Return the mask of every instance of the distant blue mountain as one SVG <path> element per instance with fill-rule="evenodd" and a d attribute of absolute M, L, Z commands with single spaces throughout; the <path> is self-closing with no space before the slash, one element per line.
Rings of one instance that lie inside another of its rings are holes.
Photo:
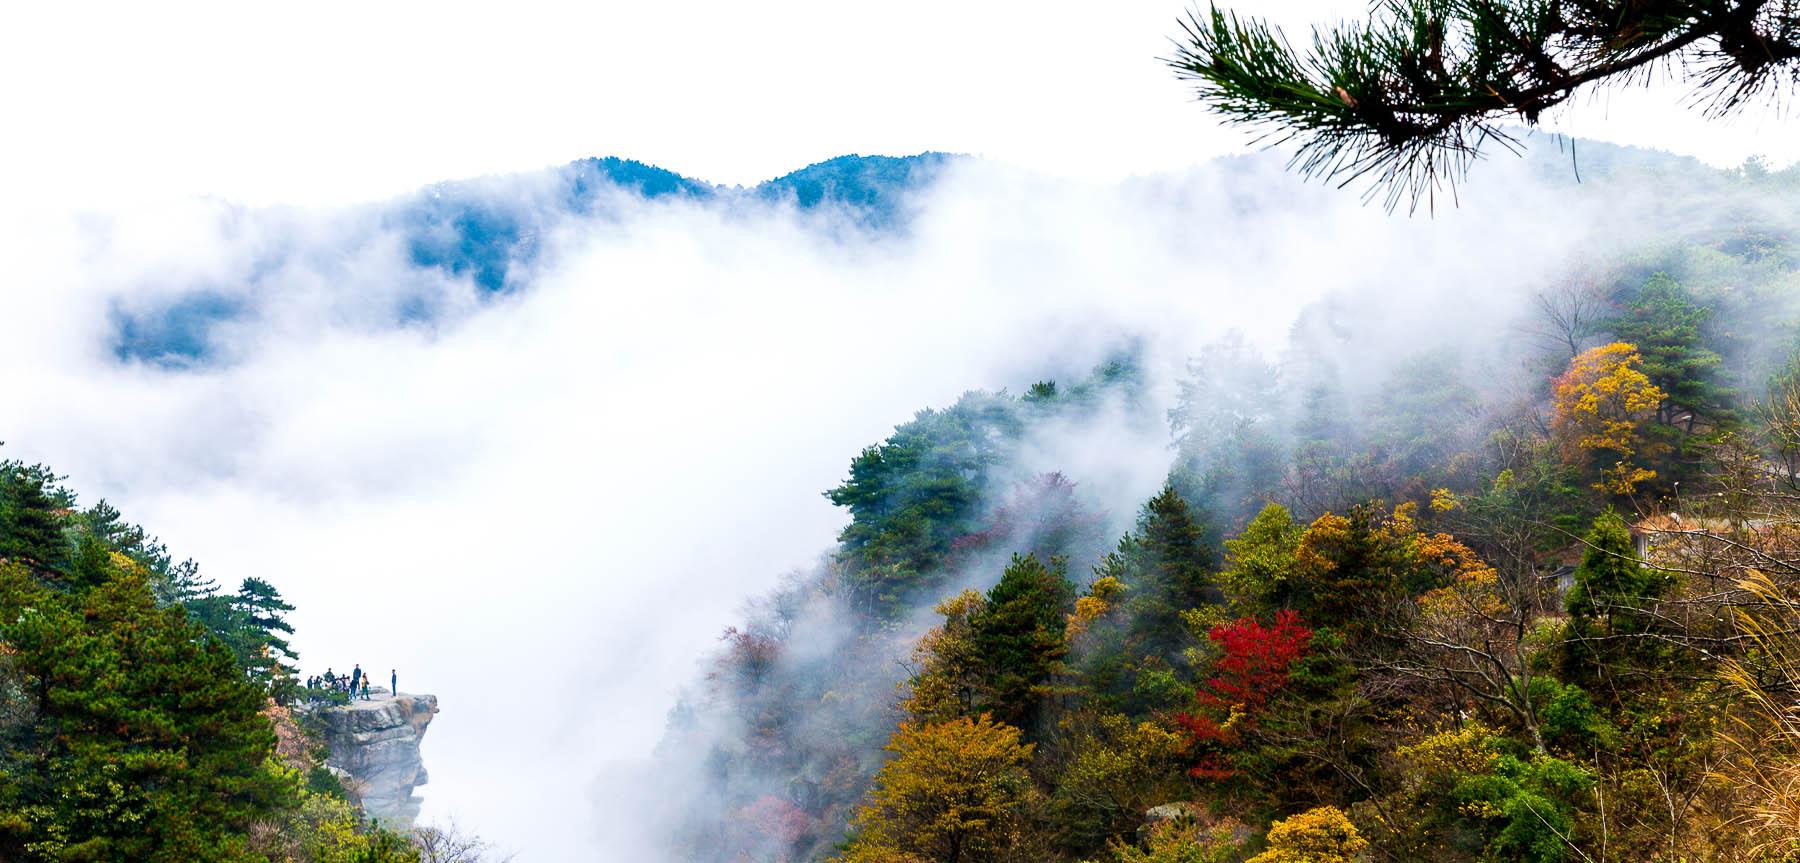
<path fill-rule="evenodd" d="M 565 200 L 570 211 L 590 212 L 594 199 L 605 186 L 634 192 L 647 199 L 677 196 L 701 199 L 713 197 L 718 187 L 701 181 L 694 180 L 668 170 L 633 160 L 607 157 L 586 159 L 571 163 L 560 170 L 570 181 L 569 194 Z"/>
<path fill-rule="evenodd" d="M 932 181 L 951 156 L 937 152 L 908 157 L 846 156 L 824 161 L 747 189 L 714 185 L 645 163 L 612 157 L 583 159 L 535 174 L 440 183 L 378 207 L 373 227 L 400 233 L 411 265 L 466 279 L 486 295 L 520 289 L 543 251 L 538 238 L 568 219 L 606 217 L 621 195 L 647 200 L 686 199 L 764 206 L 788 203 L 803 211 L 835 209 L 866 230 L 889 231 L 905 227 L 904 198 Z M 246 291 L 197 290 L 156 308 L 113 311 L 113 352 L 119 359 L 172 367 L 198 366 L 214 358 L 213 330 L 221 323 L 255 314 L 256 284 Z M 395 310 L 395 323 L 411 323 L 430 312 L 411 306 Z M 252 273 L 276 271 L 278 261 L 261 261 Z"/>
<path fill-rule="evenodd" d="M 866 228 L 893 228 L 902 221 L 901 204 L 906 194 L 933 181 L 953 155 L 928 151 L 915 156 L 898 157 L 847 155 L 817 163 L 757 186 L 752 194 L 765 201 L 791 201 L 803 211 L 829 205 L 841 207 Z"/>
<path fill-rule="evenodd" d="M 496 292 L 505 289 L 512 264 L 534 262 L 538 252 L 534 237 L 552 223 L 570 215 L 591 216 L 605 193 L 623 191 L 648 199 L 678 196 L 709 199 L 716 193 L 713 186 L 640 162 L 611 157 L 580 160 L 555 170 L 549 178 L 557 193 L 548 202 L 527 198 L 494 198 L 488 183 L 445 183 L 434 186 L 404 203 L 383 221 L 407 234 L 410 257 L 415 266 L 439 269 L 455 277 L 467 276 L 483 291 Z"/>
<path fill-rule="evenodd" d="M 506 290 L 512 266 L 532 264 L 538 252 L 534 240 L 541 229 L 566 216 L 594 216 L 608 194 L 624 191 L 645 199 L 677 197 L 706 200 L 744 197 L 770 203 L 791 202 L 803 211 L 836 206 L 863 228 L 888 231 L 903 224 L 900 204 L 906 194 L 930 182 L 949 156 L 938 152 L 906 157 L 846 156 L 824 161 L 746 190 L 713 185 L 644 163 L 610 157 L 577 161 L 554 170 L 552 181 L 559 189 L 550 208 L 535 200 L 496 200 L 484 194 L 485 183 L 449 183 L 436 185 L 395 212 L 389 222 L 407 232 L 412 262 L 421 267 L 436 267 L 454 276 L 468 276 L 481 289 L 491 292 Z"/>
<path fill-rule="evenodd" d="M 478 202 L 435 195 L 397 213 L 395 220 L 407 235 L 410 260 L 416 267 L 441 269 L 453 276 L 468 276 L 477 285 L 490 292 L 502 290 L 515 255 L 527 258 L 535 257 L 535 250 L 526 233 L 522 209 L 495 202 Z"/>
<path fill-rule="evenodd" d="M 203 290 L 176 299 L 165 305 L 144 311 L 129 312 L 115 305 L 110 314 L 113 331 L 113 353 L 121 361 L 138 360 L 164 366 L 184 366 L 203 362 L 212 349 L 210 331 L 217 324 L 237 317 L 246 310 L 240 300 L 208 290 Z"/>

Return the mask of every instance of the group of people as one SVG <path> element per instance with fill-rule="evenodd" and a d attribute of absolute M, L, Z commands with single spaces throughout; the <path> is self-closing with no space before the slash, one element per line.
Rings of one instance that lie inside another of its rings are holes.
<path fill-rule="evenodd" d="M 310 677 L 306 681 L 307 688 L 347 693 L 352 698 L 370 699 L 373 674 L 365 674 L 358 663 L 348 675 L 336 675 L 329 667 L 323 675 Z M 397 670 L 390 669 L 390 694 L 397 694 Z"/>

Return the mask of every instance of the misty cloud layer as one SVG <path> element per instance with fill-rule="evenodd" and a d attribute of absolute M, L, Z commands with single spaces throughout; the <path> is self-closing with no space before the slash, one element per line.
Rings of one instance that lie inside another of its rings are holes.
<path fill-rule="evenodd" d="M 666 712 L 745 601 L 819 560 L 844 520 L 819 494 L 840 480 L 850 457 L 925 406 L 946 405 L 968 388 L 1020 390 L 1040 378 L 1072 379 L 1129 339 L 1144 344 L 1153 414 L 1166 407 L 1187 355 L 1232 329 L 1276 355 L 1304 310 L 1322 351 L 1347 350 L 1374 392 L 1381 370 L 1418 351 L 1447 348 L 1480 371 L 1532 290 L 1620 227 L 1659 219 L 1650 192 L 1601 182 L 1578 186 L 1539 162 L 1495 161 L 1436 218 L 1391 216 L 1345 193 L 1297 183 L 1267 156 L 1105 186 L 1054 181 L 991 163 L 960 161 L 909 196 L 904 230 L 869 230 L 841 211 L 611 193 L 602 214 L 546 216 L 512 290 L 485 292 L 470 276 L 418 264 L 405 236 L 374 209 L 252 210 L 209 199 L 119 212 L 35 213 L 11 227 L 0 260 L 11 277 L 0 297 L 9 398 L 0 404 L 1 455 L 53 464 L 88 501 L 105 497 L 223 582 L 262 576 L 291 600 L 305 669 L 397 667 L 403 690 L 437 693 L 444 709 L 426 740 L 425 820 L 449 817 L 532 860 L 641 860 L 622 820 L 595 803 L 619 799 L 662 733 Z M 1097 422 L 1034 443 L 1034 460 L 1059 466 L 1116 520 L 1128 518 L 1168 467 L 1165 432 Z M 150 363 L 121 348 L 124 324 L 187 301 L 214 317 L 209 353 L 192 363 Z M 529 202 L 545 195 L 541 179 L 492 180 L 484 193 Z"/>

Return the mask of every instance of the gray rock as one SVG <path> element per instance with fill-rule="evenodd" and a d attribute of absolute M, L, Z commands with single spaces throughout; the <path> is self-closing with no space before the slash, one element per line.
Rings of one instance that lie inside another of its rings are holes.
<path fill-rule="evenodd" d="M 1156 822 L 1186 818 L 1196 818 L 1204 811 L 1195 803 L 1180 801 L 1160 805 L 1146 810 L 1144 814 L 1147 821 Z"/>
<path fill-rule="evenodd" d="M 329 750 L 327 766 L 350 777 L 343 783 L 369 818 L 395 830 L 409 829 L 417 817 L 422 801 L 412 793 L 416 787 L 427 783 L 428 775 L 422 762 L 418 746 L 432 718 L 439 709 L 434 695 L 402 695 L 372 697 L 369 701 L 355 700 L 346 705 L 323 708 L 318 712 Z"/>
<path fill-rule="evenodd" d="M 1137 832 L 1139 842 L 1148 842 L 1158 826 L 1168 823 L 1185 824 L 1204 823 L 1208 814 L 1206 809 L 1197 803 L 1177 801 L 1150 808 L 1144 812 L 1144 820 Z"/>

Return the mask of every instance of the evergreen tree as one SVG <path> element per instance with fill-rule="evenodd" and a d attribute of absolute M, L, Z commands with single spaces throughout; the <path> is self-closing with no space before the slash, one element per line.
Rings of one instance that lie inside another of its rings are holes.
<path fill-rule="evenodd" d="M 1716 374 L 1723 359 L 1706 345 L 1704 329 L 1711 310 L 1695 302 L 1691 294 L 1667 274 L 1659 273 L 1652 277 L 1624 308 L 1623 313 L 1611 323 L 1618 339 L 1635 345 L 1642 359 L 1642 371 L 1666 397 L 1657 409 L 1656 419 L 1663 424 L 1681 424 L 1687 432 L 1693 432 L 1697 418 L 1703 418 L 1714 426 L 1730 421 L 1733 391 L 1719 382 Z"/>
<path fill-rule="evenodd" d="M 1275 492 L 1285 467 L 1285 449 L 1275 436 L 1276 420 L 1272 407 L 1280 404 L 1278 372 L 1237 332 L 1206 346 L 1187 362 L 1187 379 L 1178 382 L 1177 404 L 1166 413 L 1178 455 L 1169 480 L 1186 499 L 1234 524 L 1248 518 L 1260 503 Z"/>
<path fill-rule="evenodd" d="M 1617 513 L 1609 511 L 1597 517 L 1586 539 L 1582 558 L 1565 597 L 1565 607 L 1570 617 L 1568 637 L 1564 646 L 1564 670 L 1566 679 L 1591 690 L 1621 672 L 1653 669 L 1655 648 L 1647 640 L 1634 637 L 1645 634 L 1648 621 L 1642 612 L 1646 603 L 1655 598 L 1669 581 L 1666 576 L 1641 564 L 1627 526 Z"/>
<path fill-rule="evenodd" d="M 1434 351 L 1409 357 L 1382 385 L 1379 396 L 1369 406 L 1370 440 L 1388 467 L 1386 474 L 1397 477 L 1431 477 L 1439 481 L 1457 454 L 1474 449 L 1479 439 L 1474 429 L 1481 404 L 1476 393 L 1462 378 L 1462 358 L 1449 351 Z"/>
<path fill-rule="evenodd" d="M 1177 448 L 1185 457 L 1225 456 L 1224 445 L 1246 425 L 1266 424 L 1272 420 L 1271 406 L 1278 403 L 1279 372 L 1235 331 L 1222 340 L 1209 344 L 1187 362 L 1187 377 L 1177 383 L 1177 404 L 1166 413 Z"/>
<path fill-rule="evenodd" d="M 81 533 L 75 544 L 75 551 L 65 583 L 74 590 L 84 590 L 99 586 L 110 577 L 112 569 L 112 552 L 105 542 L 91 533 Z"/>
<path fill-rule="evenodd" d="M 987 707 L 999 721 L 1030 732 L 1034 727 L 1045 684 L 1067 650 L 1064 640 L 1065 616 L 1073 605 L 1074 589 L 1064 574 L 1064 562 L 1058 557 L 1047 566 L 1034 555 L 1014 556 L 998 583 L 988 593 L 986 603 L 971 621 L 972 642 L 987 668 L 987 689 L 993 701 Z"/>
<path fill-rule="evenodd" d="M 1217 585 L 1214 573 L 1217 567 L 1216 537 L 1205 522 L 1197 518 L 1186 501 L 1171 485 L 1165 484 L 1162 490 L 1146 503 L 1138 524 L 1139 547 L 1147 556 L 1149 579 L 1137 595 L 1159 607 L 1141 609 L 1155 615 L 1178 614 L 1183 610 L 1222 603 L 1223 596 Z"/>
<path fill-rule="evenodd" d="M 1098 579 L 1120 587 L 1119 612 L 1096 622 L 1087 636 L 1088 645 L 1080 664 L 1080 673 L 1110 709 L 1136 716 L 1178 705 L 1191 696 L 1192 671 L 1187 650 L 1201 643 L 1183 613 L 1220 605 L 1224 598 L 1215 578 L 1217 537 L 1206 522 L 1196 517 L 1183 497 L 1168 484 L 1141 509 L 1136 528 L 1094 569 Z"/>
<path fill-rule="evenodd" d="M 1021 428 L 1010 398 L 982 393 L 968 393 L 949 409 L 920 411 L 912 422 L 900 425 L 884 443 L 866 449 L 852 461 L 848 480 L 825 494 L 831 502 L 848 510 L 853 520 L 841 533 L 846 586 L 860 609 L 876 619 L 897 613 L 913 591 L 942 564 L 956 538 L 978 531 L 982 486 L 989 467 L 998 462 Z"/>
<path fill-rule="evenodd" d="M 1439 585 L 1432 582 L 1432 569 L 1421 566 L 1414 553 L 1412 522 L 1397 513 L 1391 517 L 1373 504 L 1356 505 L 1343 515 L 1328 513 L 1317 518 L 1304 532 L 1295 553 L 1295 567 L 1286 599 L 1288 606 L 1300 612 L 1309 624 L 1331 628 L 1356 641 L 1388 635 L 1385 618 L 1403 597 L 1414 596 Z"/>
<path fill-rule="evenodd" d="M 1609 511 L 1598 516 L 1586 538 L 1581 562 L 1573 574 L 1573 582 L 1565 597 L 1565 608 L 1573 619 L 1584 621 L 1605 621 L 1613 612 L 1628 610 L 1618 605 L 1621 600 L 1630 601 L 1647 596 L 1660 579 L 1638 560 L 1628 527 L 1616 512 Z"/>
<path fill-rule="evenodd" d="M 283 701 L 297 671 L 293 664 L 298 658 L 285 637 L 294 631 L 283 616 L 293 609 L 267 581 L 253 577 L 245 580 L 236 593 L 199 596 L 186 601 L 185 608 L 203 628 L 228 649 L 249 678 Z"/>
<path fill-rule="evenodd" d="M 168 604 L 171 600 L 163 598 L 174 575 L 174 564 L 165 546 L 147 533 L 144 528 L 125 521 L 121 513 L 104 499 L 78 514 L 78 528 L 95 536 L 109 549 L 123 554 L 146 568 L 151 587 L 161 603 Z"/>
<path fill-rule="evenodd" d="M 153 569 L 167 567 L 167 551 L 146 533 L 143 528 L 126 522 L 120 512 L 103 499 L 80 514 L 80 521 L 86 531 L 100 539 L 107 547 L 121 552 Z"/>
<path fill-rule="evenodd" d="M 250 654 L 245 664 L 254 679 L 275 690 L 290 687 L 297 672 L 295 665 L 298 659 L 286 637 L 294 632 L 283 616 L 295 608 L 283 600 L 274 586 L 260 578 L 250 577 L 243 581 L 232 603 L 242 624 L 242 639 Z"/>
<path fill-rule="evenodd" d="M 56 572 L 65 568 L 69 561 L 69 545 L 62 531 L 62 511 L 71 503 L 56 485 L 57 477 L 43 466 L 28 466 L 16 461 L 0 462 L 0 557 L 24 563 L 41 571 Z"/>
<path fill-rule="evenodd" d="M 151 585 L 159 603 L 165 605 L 177 604 L 189 606 L 219 593 L 216 581 L 202 576 L 197 561 L 186 559 L 169 567 L 161 577 L 153 580 Z"/>
<path fill-rule="evenodd" d="M 265 766 L 276 741 L 269 721 L 259 713 L 265 696 L 243 678 L 227 648 L 201 633 L 179 608 L 157 608 L 140 571 L 122 568 L 92 590 L 68 594 L 43 586 L 22 567 L 0 565 L 0 652 L 7 656 L 12 686 L 30 707 L 29 729 L 8 741 L 0 790 L 0 859 L 26 861 L 131 860 L 152 863 L 196 863 L 251 860 L 245 834 L 252 820 L 269 815 L 280 805 L 283 785 Z"/>

